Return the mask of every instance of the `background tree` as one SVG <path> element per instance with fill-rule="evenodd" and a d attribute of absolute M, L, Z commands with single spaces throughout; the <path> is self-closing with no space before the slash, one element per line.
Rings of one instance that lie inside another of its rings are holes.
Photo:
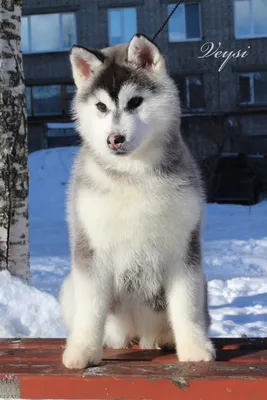
<path fill-rule="evenodd" d="M 28 279 L 29 273 L 28 215 L 28 181 L 27 146 L 26 102 L 22 57 L 20 47 L 20 35 L 22 4 L 22 0 L 0 0 L 0 269 L 6 269 L 15 275 Z"/>

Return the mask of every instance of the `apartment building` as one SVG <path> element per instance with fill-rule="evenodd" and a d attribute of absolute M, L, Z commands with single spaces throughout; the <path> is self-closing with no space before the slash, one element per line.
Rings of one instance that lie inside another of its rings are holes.
<path fill-rule="evenodd" d="M 182 125 L 183 133 L 194 153 L 200 159 L 218 151 L 233 151 L 267 155 L 267 0 L 185 0 L 175 12 L 156 40 L 166 58 L 169 70 L 180 89 L 183 111 Z M 29 151 L 49 146 L 74 144 L 78 141 L 69 113 L 71 100 L 75 89 L 72 79 L 69 58 L 69 50 L 73 44 L 100 48 L 122 42 L 126 42 L 137 32 L 152 37 L 174 6 L 175 1 L 167 0 L 24 0 L 22 26 L 22 46 L 27 92 L 27 102 L 29 133 Z"/>

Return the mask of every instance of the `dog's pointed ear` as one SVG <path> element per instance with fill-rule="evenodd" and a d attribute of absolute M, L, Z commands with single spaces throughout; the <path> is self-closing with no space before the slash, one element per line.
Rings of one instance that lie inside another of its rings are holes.
<path fill-rule="evenodd" d="M 165 63 L 164 59 L 158 47 L 149 39 L 145 35 L 136 34 L 131 40 L 129 44 L 128 51 L 128 61 L 136 65 L 137 67 L 145 69 L 152 72 L 162 72 L 166 70 Z"/>
<path fill-rule="evenodd" d="M 79 88 L 85 82 L 93 78 L 94 75 L 98 68 L 104 63 L 105 57 L 100 51 L 96 50 L 88 49 L 78 46 L 73 46 L 73 47 L 70 53 L 70 59 L 72 67 L 72 71 L 75 84 Z"/>

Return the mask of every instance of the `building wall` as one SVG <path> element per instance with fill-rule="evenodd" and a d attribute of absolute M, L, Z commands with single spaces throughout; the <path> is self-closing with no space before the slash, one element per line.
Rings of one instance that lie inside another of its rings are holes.
<path fill-rule="evenodd" d="M 250 109 L 240 109 L 239 104 L 238 72 L 255 71 L 266 69 L 267 61 L 267 39 L 235 39 L 233 0 L 201 0 L 201 22 L 203 37 L 201 41 L 177 43 L 168 43 L 168 27 L 166 26 L 156 40 L 166 58 L 169 69 L 172 75 L 181 74 L 203 74 L 206 110 L 210 114 L 222 113 L 227 114 L 226 118 L 233 114 L 235 119 L 238 119 L 242 128 L 242 135 L 257 135 L 267 136 L 267 113 L 265 108 L 258 114 L 251 113 Z M 107 8 L 112 7 L 137 6 L 138 31 L 152 37 L 167 16 L 167 0 L 24 0 L 23 14 L 33 14 L 45 12 L 76 10 L 77 40 L 78 44 L 89 47 L 104 47 L 108 45 L 108 31 Z M 27 84 L 62 82 L 71 82 L 72 80 L 68 53 L 47 53 L 45 54 L 32 54 L 24 56 L 24 67 Z M 236 51 L 240 49 L 244 51 L 250 46 L 248 58 L 232 59 L 221 72 L 217 72 L 224 59 L 211 57 L 201 60 L 201 46 L 207 42 L 213 42 L 216 48 L 222 42 L 221 50 Z M 193 121 L 190 125 L 190 132 L 183 132 L 189 137 L 199 132 L 199 118 L 192 117 Z M 255 147 L 261 150 L 260 139 L 257 139 Z M 205 135 L 205 128 L 199 133 Z"/>

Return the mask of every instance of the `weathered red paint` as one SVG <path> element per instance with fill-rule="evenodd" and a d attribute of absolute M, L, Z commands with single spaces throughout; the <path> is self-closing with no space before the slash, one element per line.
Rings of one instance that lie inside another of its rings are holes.
<path fill-rule="evenodd" d="M 151 350 L 141 350 L 136 347 L 125 350 L 118 350 L 104 349 L 103 358 L 100 366 L 80 371 L 71 371 L 64 368 L 61 362 L 61 357 L 65 342 L 59 339 L 44 340 L 40 339 L 31 339 L 21 340 L 0 340 L 0 378 L 19 379 L 20 387 L 20 398 L 86 399 L 161 400 L 187 399 L 194 400 L 220 400 L 224 399 L 243 400 L 267 400 L 267 339 L 220 339 L 214 340 L 217 348 L 217 361 L 210 363 L 178 363 L 174 353 Z"/>
<path fill-rule="evenodd" d="M 26 377 L 21 378 L 21 392 L 25 398 L 44 398 L 79 399 L 83 398 L 90 399 L 106 399 L 141 400 L 175 400 L 179 399 L 198 400 L 223 400 L 227 399 L 242 400 L 266 400 L 267 387 L 266 380 L 262 379 L 255 381 L 246 381 L 242 379 L 224 379 L 208 381 L 194 380 L 182 381 L 182 384 L 175 381 L 159 379 L 151 380 L 143 378 L 130 377 L 121 379 L 117 379 L 112 377 L 102 377 L 90 378 L 79 380 L 73 377 L 69 377 L 67 381 L 61 377 L 53 377 L 46 381 L 37 376 L 30 380 Z"/>

